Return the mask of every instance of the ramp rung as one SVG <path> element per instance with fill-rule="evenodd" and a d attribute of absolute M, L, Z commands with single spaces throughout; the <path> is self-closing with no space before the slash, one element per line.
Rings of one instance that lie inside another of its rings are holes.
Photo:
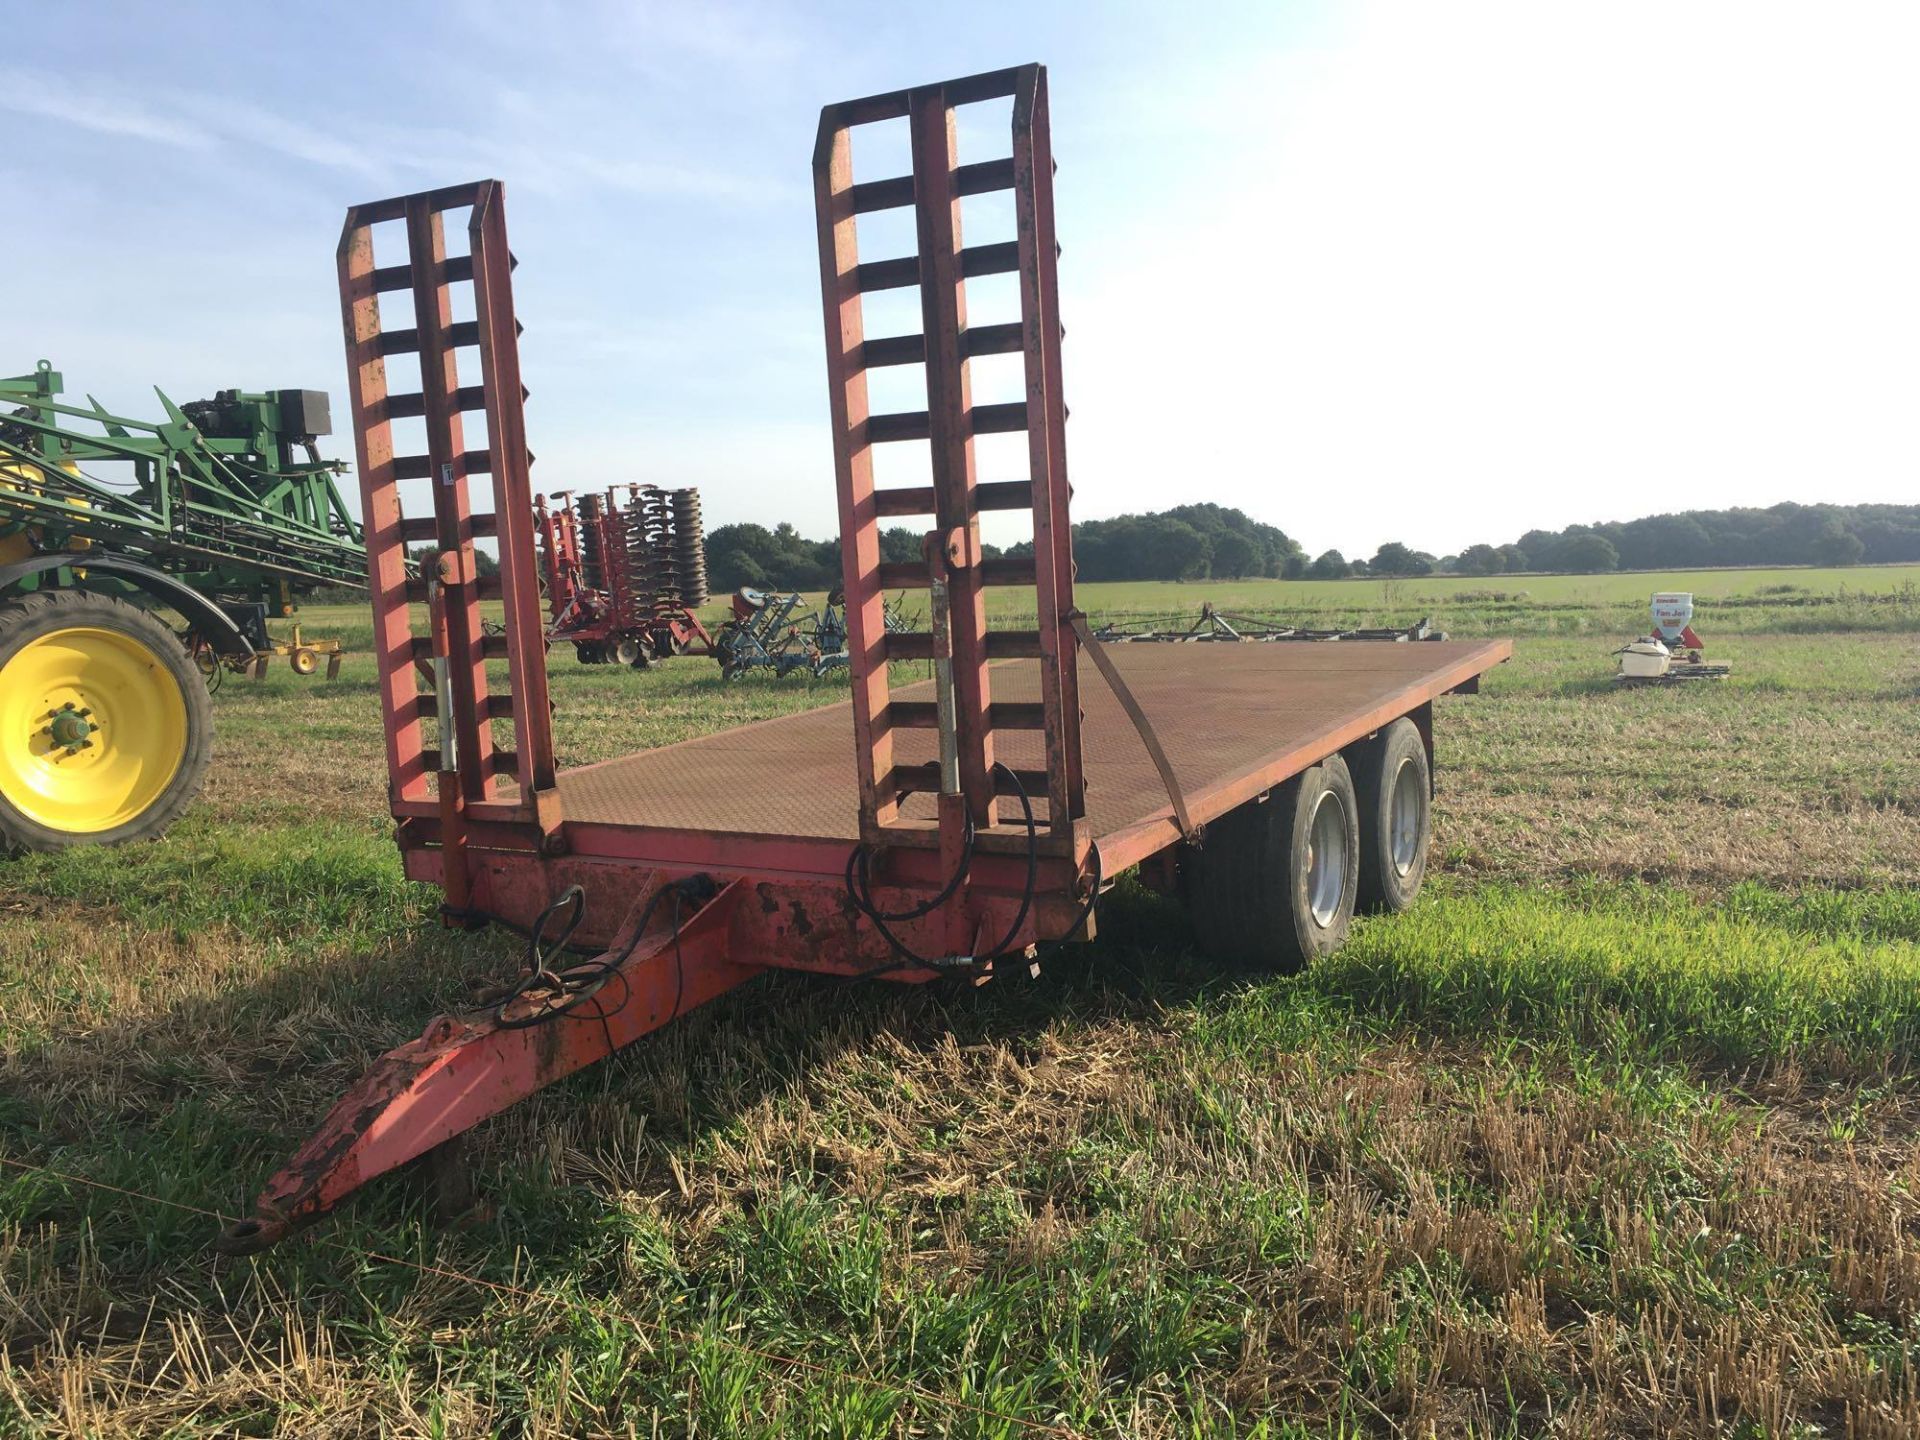
<path fill-rule="evenodd" d="M 513 716 L 513 702 L 510 694 L 491 693 L 482 697 L 481 706 L 486 720 L 511 720 Z M 432 691 L 418 693 L 414 698 L 415 712 L 419 719 L 437 719 L 439 715 L 438 696 Z"/>
<path fill-rule="evenodd" d="M 936 498 L 933 486 L 877 488 L 874 492 L 877 516 L 886 517 L 932 515 L 936 514 Z M 974 504 L 977 511 L 1031 510 L 1032 488 L 1030 481 L 979 482 L 974 488 Z"/>
<path fill-rule="evenodd" d="M 385 402 L 388 418 L 423 417 L 426 412 L 426 396 L 420 392 L 389 394 Z M 453 392 L 451 409 L 464 412 L 483 409 L 486 402 L 484 387 L 477 385 L 461 386 Z"/>
<path fill-rule="evenodd" d="M 476 597 L 482 600 L 498 600 L 504 596 L 500 575 L 495 575 L 477 576 L 471 584 Z M 421 604 L 427 603 L 429 582 L 425 579 L 410 579 L 404 584 L 407 602 Z"/>
<path fill-rule="evenodd" d="M 410 262 L 398 265 L 375 268 L 372 273 L 373 290 L 381 293 L 414 288 L 414 265 Z M 449 257 L 438 265 L 438 283 L 448 284 L 471 280 L 473 275 L 471 255 Z"/>
<path fill-rule="evenodd" d="M 851 359 L 855 368 L 873 368 L 924 363 L 925 355 L 924 335 L 917 333 L 907 335 L 883 337 L 865 340 Z"/>
<path fill-rule="evenodd" d="M 856 215 L 912 205 L 914 201 L 914 181 L 911 174 L 883 180 L 857 183 L 852 185 L 849 190 L 851 209 Z"/>
<path fill-rule="evenodd" d="M 883 518 L 915 516 L 930 516 L 935 514 L 935 492 L 932 486 L 877 488 L 874 493 L 876 515 Z"/>
<path fill-rule="evenodd" d="M 928 439 L 930 434 L 930 419 L 926 411 L 878 414 L 870 416 L 866 422 L 867 438 L 871 443 L 882 443 Z"/>
<path fill-rule="evenodd" d="M 508 659 L 508 644 L 504 634 L 483 634 L 481 645 L 483 658 L 490 660 Z M 435 659 L 431 637 L 415 636 L 410 640 L 410 660 L 414 665 L 429 664 Z"/>
<path fill-rule="evenodd" d="M 381 332 L 378 341 L 379 353 L 383 356 L 418 352 L 420 347 L 419 332 L 415 327 Z M 479 330 L 477 321 L 462 321 L 451 324 L 446 330 L 446 345 L 455 348 L 479 345 Z"/>
<path fill-rule="evenodd" d="M 976 434 L 1006 433 L 1025 429 L 1027 424 L 1027 408 L 1024 401 L 1004 404 L 973 406 L 969 413 L 971 431 Z"/>
<path fill-rule="evenodd" d="M 1033 492 L 1031 480 L 981 482 L 975 486 L 975 508 L 980 511 L 1031 510 L 1033 502 Z"/>
<path fill-rule="evenodd" d="M 982 583 L 989 586 L 1031 585 L 1035 583 L 1035 565 L 1032 557 L 984 559 L 979 567 Z M 883 563 L 878 566 L 878 583 L 881 589 L 924 589 L 929 587 L 929 573 L 925 564 L 917 562 Z"/>
<path fill-rule="evenodd" d="M 923 333 L 867 339 L 850 357 L 850 362 L 856 370 L 925 363 L 925 341 Z M 1024 329 L 1018 322 L 973 327 L 962 333 L 959 344 L 963 358 L 1020 352 L 1024 347 Z"/>
<path fill-rule="evenodd" d="M 989 631 L 984 637 L 984 649 L 987 660 L 1037 658 L 1042 654 L 1039 633 L 1034 631 Z M 933 660 L 932 636 L 923 632 L 898 632 L 887 635 L 885 643 L 887 660 Z"/>
<path fill-rule="evenodd" d="M 1024 331 L 1020 323 L 1007 323 L 971 327 L 961 334 L 960 343 L 963 356 L 968 358 L 991 354 L 1019 353 L 1024 347 Z"/>
<path fill-rule="evenodd" d="M 989 727 L 996 730 L 1043 730 L 1045 726 L 1045 706 L 1039 703 L 994 701 L 989 704 Z M 934 702 L 893 700 L 889 704 L 885 713 L 893 726 L 902 729 L 938 729 L 938 707 Z"/>
<path fill-rule="evenodd" d="M 412 394 L 386 397 L 386 414 L 390 420 L 403 420 L 426 414 L 426 397 L 416 389 Z M 486 388 L 482 386 L 461 386 L 453 395 L 453 409 L 460 411 L 479 411 L 486 408 Z"/>
<path fill-rule="evenodd" d="M 1019 243 L 1010 241 L 979 246 L 963 247 L 960 252 L 962 277 L 969 278 L 1016 271 L 1019 265 Z"/>
<path fill-rule="evenodd" d="M 885 180 L 859 183 L 852 186 L 850 191 L 853 213 L 858 214 L 911 206 L 915 199 L 913 176 L 902 176 Z M 953 185 L 957 195 L 966 196 L 1012 188 L 1015 179 L 1013 161 L 1007 158 L 958 166 L 953 172 Z"/>
<path fill-rule="evenodd" d="M 392 460 L 393 476 L 396 480 L 433 478 L 431 456 L 398 456 Z M 491 473 L 491 458 L 489 452 L 482 450 L 465 451 L 460 461 L 467 475 Z"/>
<path fill-rule="evenodd" d="M 1029 67 L 1022 66 L 982 73 L 943 83 L 944 98 L 947 108 L 1015 94 L 1023 71 Z M 849 127 L 904 117 L 909 113 L 912 90 L 900 90 L 867 96 L 830 107 L 838 125 Z"/>
<path fill-rule="evenodd" d="M 429 515 L 402 517 L 400 527 L 403 540 L 410 543 L 438 542 L 439 534 L 437 518 Z M 498 516 L 489 512 L 470 515 L 473 536 L 480 538 L 498 536 Z"/>
<path fill-rule="evenodd" d="M 914 255 L 860 263 L 854 269 L 855 287 L 864 293 L 918 285 L 921 277 L 920 258 Z M 1016 271 L 1020 262 L 1018 242 L 1000 242 L 979 246 L 963 247 L 959 252 L 961 276 L 971 278 Z"/>
<path fill-rule="evenodd" d="M 927 411 L 872 414 L 867 421 L 867 440 L 871 443 L 885 443 L 928 439 L 930 435 L 930 419 Z M 974 407 L 968 412 L 971 432 L 975 434 L 1007 433 L 1023 430 L 1027 424 L 1027 411 L 1024 401 Z"/>
<path fill-rule="evenodd" d="M 863 293 L 918 285 L 920 277 L 919 260 L 915 254 L 886 260 L 864 262 L 856 266 L 854 271 L 855 287 Z"/>
<path fill-rule="evenodd" d="M 940 786 L 940 765 L 936 762 L 914 765 L 895 765 L 887 777 L 888 786 L 897 795 L 920 793 L 938 793 Z M 1030 800 L 1044 802 L 1048 793 L 1048 778 L 1046 770 L 1016 769 L 1010 773 L 996 769 L 993 773 L 995 793 L 1003 798 L 1013 798 L 1018 792 L 1013 782 L 1016 778 Z"/>
<path fill-rule="evenodd" d="M 1042 654 L 1042 636 L 1036 631 L 989 631 L 984 638 L 985 657 L 990 660 L 1028 658 L 1039 658 Z"/>
<path fill-rule="evenodd" d="M 471 183 L 464 183 L 410 196 L 399 196 L 353 206 L 349 213 L 351 222 L 357 225 L 366 226 L 405 218 L 409 201 L 423 202 L 429 210 L 437 212 L 471 206 L 475 200 L 477 187 Z"/>
<path fill-rule="evenodd" d="M 483 774 L 489 778 L 500 777 L 515 778 L 517 770 L 517 755 L 513 751 L 495 750 L 486 757 L 482 764 Z M 420 754 L 424 767 L 428 772 L 441 772 L 441 751 L 437 748 L 424 748 Z"/>

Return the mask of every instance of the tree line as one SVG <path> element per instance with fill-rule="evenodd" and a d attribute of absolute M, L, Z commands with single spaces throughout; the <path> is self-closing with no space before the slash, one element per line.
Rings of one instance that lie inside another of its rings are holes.
<path fill-rule="evenodd" d="M 1348 558 L 1332 549 L 1310 558 L 1289 535 L 1234 508 L 1205 503 L 1076 523 L 1073 528 L 1077 577 L 1085 581 L 1280 578 L 1330 579 L 1358 575 L 1557 573 L 1792 565 L 1839 565 L 1920 562 L 1920 505 L 1800 505 L 1689 511 L 1547 531 L 1529 530 L 1510 543 L 1476 543 L 1455 554 L 1437 555 L 1390 541 L 1369 557 Z M 709 573 L 718 592 L 739 587 L 829 590 L 840 582 L 839 540 L 808 540 L 787 522 L 773 528 L 747 523 L 717 527 L 707 537 Z M 881 532 L 882 560 L 910 564 L 921 559 L 921 533 L 900 525 Z M 1014 557 L 1031 554 L 1031 543 L 1022 541 L 1003 552 Z M 1003 553 L 989 544 L 988 557 Z"/>
<path fill-rule="evenodd" d="M 1552 573 L 1601 573 L 1606 571 L 1801 565 L 1825 567 L 1920 562 L 1920 504 L 1806 505 L 1788 502 L 1765 508 L 1702 509 L 1651 516 L 1629 521 L 1570 526 L 1558 531 L 1533 529 L 1507 544 L 1480 543 L 1438 558 L 1399 544 L 1384 546 L 1365 570 L 1402 575 L 1450 573 L 1487 576 L 1524 571 Z M 1311 573 L 1340 573 L 1341 557 L 1332 551 L 1309 567 Z"/>
<path fill-rule="evenodd" d="M 1083 580 L 1297 577 L 1306 573 L 1308 563 L 1299 545 L 1276 527 L 1252 520 L 1239 510 L 1212 504 L 1192 504 L 1162 512 L 1075 523 L 1073 531 L 1077 577 Z M 716 590 L 729 591 L 743 586 L 808 590 L 830 589 L 840 582 L 839 540 L 809 540 L 784 521 L 772 529 L 751 522 L 717 527 L 705 537 L 709 574 Z M 921 560 L 922 533 L 902 526 L 881 531 L 881 559 L 892 564 Z M 983 544 L 986 558 L 1030 556 L 1032 543 L 1024 541 L 1005 549 Z"/>

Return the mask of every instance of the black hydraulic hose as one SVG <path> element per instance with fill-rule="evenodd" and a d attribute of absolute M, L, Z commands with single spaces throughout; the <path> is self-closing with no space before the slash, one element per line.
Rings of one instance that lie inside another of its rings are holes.
<path fill-rule="evenodd" d="M 974 850 L 975 828 L 969 812 L 966 816 L 961 857 L 953 873 L 937 895 L 921 904 L 899 912 L 882 912 L 873 906 L 871 896 L 870 858 L 864 845 L 856 845 L 849 855 L 846 870 L 847 887 L 861 911 L 876 922 L 903 921 L 921 918 L 946 903 L 956 891 L 969 873 Z M 855 884 L 857 869 L 858 889 Z"/>
<path fill-rule="evenodd" d="M 907 968 L 918 968 L 940 973 L 973 968 L 1010 955 L 1037 894 L 1038 830 L 1031 800 L 1015 773 L 1005 765 L 997 762 L 993 770 L 1005 773 L 1021 806 L 1027 834 L 1027 866 L 1020 906 L 1004 938 L 983 954 L 935 959 L 919 955 L 898 938 L 885 923 L 887 919 L 919 918 L 946 901 L 958 886 L 958 873 L 934 900 L 891 917 L 873 907 L 864 847 L 856 846 L 849 856 L 845 875 L 848 894 L 855 907 L 874 923 L 896 957 L 850 978 L 865 979 Z M 1072 924 L 1059 941 L 1039 942 L 1048 952 L 1080 932 L 1094 915 L 1104 877 L 1098 847 L 1090 847 L 1091 888 Z M 971 856 L 974 835 L 969 821 L 968 849 Z"/>

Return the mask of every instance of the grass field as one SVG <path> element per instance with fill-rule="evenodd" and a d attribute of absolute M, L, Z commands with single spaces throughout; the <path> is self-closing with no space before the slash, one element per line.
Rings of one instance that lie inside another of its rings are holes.
<path fill-rule="evenodd" d="M 1915 1436 L 1920 1421 L 1920 570 L 1431 582 L 1084 587 L 1096 614 L 1190 613 L 1201 601 L 1343 623 L 1433 616 L 1455 633 L 1518 635 L 1517 655 L 1474 697 L 1441 702 L 1435 875 L 1408 916 L 1362 922 L 1335 960 L 1292 980 L 1224 977 L 1195 955 L 1181 909 L 1123 881 L 1102 909 L 1102 939 L 1032 983 L 900 989 L 783 977 L 750 986 L 481 1128 L 469 1152 L 486 1204 L 462 1227 L 440 1228 L 408 1176 L 376 1183 L 324 1226 L 252 1262 L 214 1257 L 210 1211 L 236 1215 L 364 1064 L 463 998 L 465 977 L 511 973 L 514 945 L 435 928 L 436 894 L 404 884 L 390 837 L 371 664 L 356 656 L 333 686 L 287 674 L 222 688 L 218 757 L 202 803 L 163 843 L 0 863 L 0 1435 L 1613 1436 Z M 640 675 L 554 659 L 564 758 L 570 764 L 841 696 L 844 685 L 758 678 L 731 688 L 693 659 Z M 1671 585 L 1700 597 L 1698 626 L 1736 671 L 1722 686 L 1614 693 L 1607 651 L 1643 626 L 1646 594 Z M 360 611 L 310 612 L 309 629 L 365 644 Z"/>

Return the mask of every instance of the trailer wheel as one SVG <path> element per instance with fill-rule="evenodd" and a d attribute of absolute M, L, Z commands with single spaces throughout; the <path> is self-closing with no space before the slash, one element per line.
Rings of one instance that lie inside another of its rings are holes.
<path fill-rule="evenodd" d="M 1355 747 L 1350 763 L 1361 817 L 1358 904 L 1363 911 L 1397 913 L 1409 908 L 1422 886 L 1431 836 L 1431 772 L 1426 750 L 1416 725 L 1402 717 L 1365 744 Z"/>
<path fill-rule="evenodd" d="M 1335 755 L 1272 790 L 1264 802 L 1248 802 L 1207 826 L 1203 844 L 1182 852 L 1183 885 L 1200 949 L 1225 964 L 1294 973 L 1316 958 L 1332 953 L 1344 941 L 1354 909 L 1359 861 L 1359 816 L 1353 784 L 1344 760 Z"/>
<path fill-rule="evenodd" d="M 49 590 L 0 603 L 0 849 L 53 850 L 80 844 L 110 844 L 159 835 L 200 790 L 211 753 L 212 715 L 206 684 L 174 634 L 143 610 L 114 598 L 76 590 Z"/>
<path fill-rule="evenodd" d="M 292 650 L 289 657 L 291 667 L 296 674 L 303 676 L 310 676 L 317 672 L 319 665 L 318 652 L 308 647 L 301 646 Z"/>

